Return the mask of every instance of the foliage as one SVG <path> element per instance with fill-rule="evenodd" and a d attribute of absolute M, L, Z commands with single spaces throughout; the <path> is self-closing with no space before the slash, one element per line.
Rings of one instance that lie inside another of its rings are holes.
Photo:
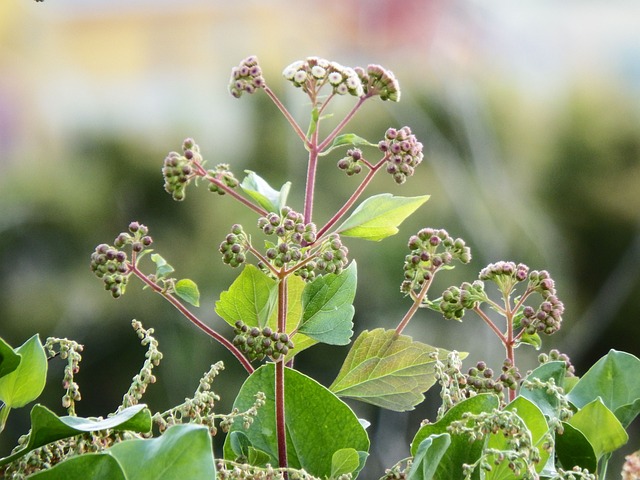
<path fill-rule="evenodd" d="M 65 360 L 63 405 L 69 415 L 60 417 L 39 403 L 31 409 L 31 431 L 0 464 L 6 478 L 80 478 L 90 472 L 93 478 L 177 478 L 355 478 L 365 465 L 370 445 L 365 426 L 343 398 L 357 399 L 393 411 L 409 411 L 424 400 L 424 392 L 437 383 L 441 389 L 442 404 L 435 422 L 423 421 L 410 446 L 410 457 L 387 470 L 383 478 L 433 479 L 605 478 L 608 459 L 628 441 L 626 430 L 640 410 L 640 359 L 613 350 L 580 379 L 566 356 L 556 351 L 540 355 L 540 366 L 524 376 L 516 360 L 517 347 L 541 348 L 542 338 L 560 330 L 564 308 L 549 272 L 506 260 L 483 267 L 476 280 L 447 288 L 439 297 L 428 297 L 436 275 L 472 261 L 467 243 L 440 228 L 424 227 L 408 239 L 401 290 L 410 306 L 395 327 L 361 331 L 355 339 L 340 371 L 328 389 L 295 368 L 295 355 L 318 344 L 349 345 L 354 334 L 354 300 L 357 294 L 357 265 L 343 239 L 351 238 L 378 242 L 399 232 L 399 225 L 427 201 L 430 196 L 402 197 L 385 193 L 363 198 L 364 191 L 379 172 L 386 172 L 398 186 L 406 182 L 423 160 L 423 147 L 408 127 L 388 128 L 378 143 L 343 131 L 365 103 L 372 99 L 399 101 L 400 88 L 394 74 L 378 65 L 351 68 L 313 56 L 284 68 L 283 77 L 307 96 L 310 108 L 308 125 L 304 129 L 268 86 L 256 57 L 248 57 L 232 70 L 229 91 L 235 97 L 263 92 L 282 114 L 308 153 L 303 205 L 298 211 L 287 203 L 293 182 L 285 182 L 278 191 L 252 170 L 240 181 L 226 162 L 207 170 L 204 156 L 194 139 L 184 139 L 181 152 L 169 152 L 163 163 L 164 190 L 176 201 L 183 201 L 190 184 L 205 183 L 210 191 L 238 202 L 256 215 L 255 227 L 234 223 L 218 247 L 223 263 L 241 271 L 215 304 L 215 311 L 233 331 L 232 340 L 200 319 L 190 308 L 200 306 L 201 291 L 193 279 L 173 277 L 175 270 L 164 257 L 153 251 L 149 228 L 135 220 L 109 244 L 99 244 L 91 256 L 90 268 L 113 298 L 124 296 L 133 278 L 165 299 L 187 319 L 233 354 L 248 373 L 228 416 L 214 413 L 218 397 L 210 388 L 222 365 L 217 363 L 203 376 L 193 397 L 167 411 L 154 413 L 140 402 L 162 357 L 152 331 L 134 320 L 133 327 L 148 352 L 145 363 L 116 411 L 104 418 L 78 418 L 74 406 L 81 397 L 75 378 L 83 346 L 66 339 L 48 339 L 43 345 L 36 335 L 16 349 L 0 341 L 0 429 L 12 409 L 21 408 L 38 398 L 45 384 L 48 360 L 58 356 Z M 427 345 L 403 333 L 419 309 L 435 311 L 447 319 L 462 320 L 468 312 L 478 316 L 494 334 L 506 353 L 499 375 L 483 361 L 462 373 L 464 354 Z M 333 151 L 347 150 L 336 166 L 350 178 L 364 174 L 352 193 L 330 217 L 318 224 L 314 216 L 317 171 Z M 355 97 L 353 108 L 332 126 L 329 106 L 340 96 Z M 211 439 L 220 429 L 226 433 L 222 458 L 213 459 Z"/>

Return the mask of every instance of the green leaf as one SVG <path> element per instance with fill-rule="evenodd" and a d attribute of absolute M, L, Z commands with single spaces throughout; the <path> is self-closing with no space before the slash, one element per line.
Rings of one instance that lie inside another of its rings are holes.
<path fill-rule="evenodd" d="M 412 465 L 406 480 L 432 480 L 440 462 L 445 454 L 451 443 L 451 437 L 447 432 L 440 434 L 432 434 L 420 443 L 413 459 Z"/>
<path fill-rule="evenodd" d="M 160 279 L 161 278 L 166 278 L 167 275 L 174 272 L 174 268 L 166 262 L 164 258 L 158 254 L 153 253 L 150 258 L 156 265 L 156 277 Z"/>
<path fill-rule="evenodd" d="M 187 302 L 194 306 L 199 307 L 199 303 L 200 293 L 197 284 L 193 281 L 189 279 L 182 279 L 175 283 L 175 291 L 178 296 Z"/>
<path fill-rule="evenodd" d="M 255 266 L 247 264 L 228 290 L 222 293 L 215 306 L 216 313 L 233 327 L 238 319 L 250 327 L 265 327 L 276 304 L 277 296 L 277 282 L 263 273 Z"/>
<path fill-rule="evenodd" d="M 528 389 L 523 387 L 520 392 L 520 396 L 526 398 L 534 403 L 547 417 L 558 420 L 560 407 L 558 398 L 554 394 L 548 393 L 545 387 Z M 536 378 L 544 382 L 548 382 L 552 379 L 557 387 L 563 387 L 566 371 L 566 366 L 565 362 L 557 361 L 553 361 L 542 364 L 532 371 L 524 380 L 524 384 Z"/>
<path fill-rule="evenodd" d="M 408 197 L 397 197 L 387 193 L 373 196 L 361 203 L 337 230 L 341 235 L 366 239 L 372 241 L 379 241 L 398 232 L 398 226 L 419 207 L 428 200 L 430 196 Z"/>
<path fill-rule="evenodd" d="M 117 414 L 102 420 L 95 420 L 72 416 L 59 417 L 42 405 L 35 405 L 31 411 L 31 429 L 27 444 L 24 448 L 13 454 L 0 460 L 0 465 L 6 464 L 18 458 L 32 450 L 57 440 L 77 435 L 81 433 L 108 429 L 127 430 L 145 433 L 151 431 L 151 415 L 145 404 L 140 404 L 125 409 Z"/>
<path fill-rule="evenodd" d="M 336 478 L 342 475 L 352 473 L 359 468 L 360 462 L 358 451 L 352 448 L 343 448 L 333 453 L 331 464 L 331 477 Z"/>
<path fill-rule="evenodd" d="M 0 336 L 0 378 L 14 371 L 19 365 L 21 360 L 21 356 L 15 352 L 13 348 L 8 344 Z"/>
<path fill-rule="evenodd" d="M 628 434 L 610 409 L 606 407 L 601 398 L 598 398 L 580 409 L 568 420 L 568 423 L 582 432 L 593 447 L 596 457 L 599 458 L 603 455 L 614 451 L 623 445 L 628 441 Z"/>
<path fill-rule="evenodd" d="M 112 456 L 106 453 L 99 453 L 97 454 L 84 454 L 73 457 L 60 463 L 49 469 L 41 471 L 29 477 L 30 480 L 84 480 L 88 479 L 95 480 L 128 480 L 118 461 Z"/>
<path fill-rule="evenodd" d="M 329 147 L 320 154 L 325 155 L 337 148 L 344 146 L 372 146 L 377 147 L 377 144 L 372 143 L 361 137 L 352 133 L 348 133 L 337 136 Z"/>
<path fill-rule="evenodd" d="M 171 426 L 161 437 L 152 439 L 141 439 L 129 440 L 116 444 L 108 450 L 109 454 L 116 458 L 126 474 L 126 478 L 133 480 L 158 480 L 211 479 L 216 479 L 216 474 L 212 448 L 211 436 L 207 427 L 193 424 L 185 424 Z"/>
<path fill-rule="evenodd" d="M 8 408 L 19 408 L 38 398 L 45 386 L 48 366 L 45 352 L 38 335 L 34 335 L 21 346 L 16 349 L 15 353 L 21 357 L 20 363 L 12 372 L 7 374 L 0 378 L 0 400 L 4 402 Z"/>
<path fill-rule="evenodd" d="M 531 334 L 524 332 L 519 340 L 518 344 L 526 344 L 531 345 L 537 350 L 541 349 L 542 342 L 539 334 L 535 333 Z"/>
<path fill-rule="evenodd" d="M 626 429 L 640 411 L 640 359 L 628 353 L 613 350 L 596 362 L 586 374 L 581 378 L 568 395 L 569 402 L 580 408 L 600 397 L 607 408 L 613 412 Z"/>
<path fill-rule="evenodd" d="M 319 383 L 295 370 L 287 368 L 285 372 L 285 391 L 287 446 L 289 466 L 293 468 L 303 468 L 312 475 L 319 477 L 331 476 L 332 457 L 335 452 L 347 448 L 352 448 L 359 452 L 367 452 L 369 448 L 369 441 L 365 430 L 360 424 L 356 415 L 347 405 Z M 266 404 L 260 408 L 254 421 L 248 431 L 242 428 L 242 419 L 237 419 L 231 428 L 231 432 L 243 430 L 254 447 L 268 454 L 272 465 L 278 465 L 278 454 L 275 418 L 275 365 L 271 363 L 258 368 L 244 383 L 232 407 L 244 411 L 254 405 L 256 392 L 263 392 L 266 397 Z M 224 445 L 224 458 L 230 460 L 236 459 L 228 435 Z M 365 456 L 359 453 L 361 459 L 361 469 Z"/>
<path fill-rule="evenodd" d="M 490 412 L 498 408 L 500 403 L 498 397 L 492 394 L 480 394 L 462 401 L 453 407 L 436 423 L 426 424 L 419 429 L 411 444 L 411 454 L 415 457 L 422 441 L 432 435 L 448 433 L 448 428 L 453 422 L 463 420 L 465 413 L 476 414 L 484 412 Z M 472 464 L 481 456 L 485 441 L 481 440 L 470 442 L 468 437 L 463 435 L 453 435 L 451 439 L 451 443 L 438 465 L 434 478 L 441 479 L 456 479 L 465 478 L 462 469 L 463 464 Z M 470 427 L 473 420 L 468 420 Z"/>
<path fill-rule="evenodd" d="M 353 301 L 355 297 L 357 282 L 357 268 L 355 261 L 339 274 L 329 274 L 317 277 L 314 281 L 306 285 L 302 297 L 303 313 L 299 331 L 317 341 L 334 345 L 344 345 L 348 344 L 353 333 L 353 318 L 354 312 Z"/>
<path fill-rule="evenodd" d="M 363 331 L 354 342 L 337 377 L 329 389 L 339 396 L 353 398 L 395 411 L 404 411 L 412 409 L 424 400 L 423 393 L 435 383 L 433 352 L 438 351 L 438 357 L 444 360 L 449 352 L 415 341 L 411 337 L 404 335 L 397 335 L 395 331 L 380 328 L 370 331 Z"/>
<path fill-rule="evenodd" d="M 540 461 L 536 466 L 536 470 L 539 474 L 546 464 L 550 456 L 549 452 L 545 449 L 542 446 L 549 431 L 549 426 L 541 410 L 531 401 L 521 396 L 519 396 L 505 407 L 504 410 L 514 412 L 524 423 L 529 431 L 532 442 L 538 450 L 540 457 Z M 518 478 L 508 466 L 508 462 L 502 462 L 498 465 L 495 465 L 491 472 L 487 472 L 485 478 L 487 480 L 509 479 L 518 480 Z M 491 434 L 486 447 L 501 450 L 507 450 L 511 448 L 508 443 L 503 433 Z"/>
<path fill-rule="evenodd" d="M 574 466 L 578 466 L 582 469 L 586 469 L 590 472 L 595 473 L 597 468 L 597 459 L 593 448 L 583 433 L 579 430 L 567 423 L 562 422 L 563 430 L 563 435 L 555 435 L 555 451 L 559 462 L 564 470 L 571 470 Z"/>
<path fill-rule="evenodd" d="M 259 205 L 266 210 L 270 212 L 275 212 L 279 213 L 282 208 L 286 205 L 288 194 L 291 186 L 291 182 L 284 183 L 279 192 L 274 189 L 263 179 L 254 172 L 246 169 L 247 175 L 239 186 Z"/>

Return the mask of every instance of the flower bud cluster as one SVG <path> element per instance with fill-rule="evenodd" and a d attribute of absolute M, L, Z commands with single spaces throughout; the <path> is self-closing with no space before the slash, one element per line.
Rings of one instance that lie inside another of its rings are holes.
<path fill-rule="evenodd" d="M 478 279 L 472 283 L 464 282 L 460 287 L 452 286 L 446 289 L 442 295 L 442 300 L 439 305 L 439 308 L 445 318 L 449 320 L 461 320 L 465 313 L 466 309 L 473 309 L 477 304 L 487 300 L 487 296 L 484 290 L 484 283 Z"/>
<path fill-rule="evenodd" d="M 334 94 L 343 95 L 349 94 L 350 95 L 360 97 L 364 95 L 363 83 L 354 69 L 349 67 L 345 67 L 336 62 L 332 62 L 318 57 L 309 57 L 303 61 L 296 61 L 285 68 L 282 75 L 297 88 L 302 88 L 304 92 L 315 95 L 325 84 L 331 87 Z"/>
<path fill-rule="evenodd" d="M 492 369 L 487 367 L 486 363 L 482 361 L 478 362 L 475 367 L 470 368 L 467 375 L 467 389 L 476 393 L 483 393 L 488 392 L 495 393 L 502 396 L 505 389 L 515 390 L 522 377 L 518 370 L 508 358 L 503 362 L 502 372 L 497 379 L 494 379 L 494 373 Z"/>
<path fill-rule="evenodd" d="M 529 267 L 521 263 L 516 265 L 514 262 L 502 261 L 490 264 L 481 270 L 478 279 L 491 281 L 497 284 L 502 293 L 508 296 L 518 282 L 522 282 L 528 278 L 529 272 Z"/>
<path fill-rule="evenodd" d="M 235 188 L 239 185 L 239 181 L 235 178 L 234 174 L 230 170 L 229 164 L 218 164 L 215 168 L 215 170 L 208 170 L 208 178 L 213 179 L 223 182 L 227 187 L 231 188 Z M 210 182 L 208 187 L 211 192 L 221 195 L 225 195 L 225 190 L 221 188 L 214 182 Z"/>
<path fill-rule="evenodd" d="M 417 166 L 423 161 L 423 146 L 411 132 L 410 128 L 406 126 L 400 129 L 390 128 L 385 132 L 385 139 L 379 142 L 378 147 L 387 156 L 386 167 L 386 171 L 393 176 L 394 180 L 397 184 L 403 184 L 409 176 L 413 175 Z"/>
<path fill-rule="evenodd" d="M 252 94 L 257 90 L 266 86 L 265 80 L 262 75 L 262 71 L 256 56 L 249 56 L 242 61 L 238 66 L 232 68 L 229 86 L 229 90 L 232 96 L 239 99 L 243 93 Z"/>
<path fill-rule="evenodd" d="M 355 148 L 353 149 L 349 149 L 346 156 L 338 161 L 337 165 L 339 169 L 344 171 L 348 176 L 361 173 L 362 169 L 362 150 Z"/>
<path fill-rule="evenodd" d="M 622 476 L 622 480 L 632 480 L 640 478 L 640 450 L 639 450 L 625 457 L 625 462 L 623 466 L 621 474 Z"/>
<path fill-rule="evenodd" d="M 430 281 L 434 273 L 440 268 L 450 265 L 455 259 L 465 264 L 471 261 L 471 254 L 463 239 L 459 238 L 454 239 L 443 229 L 423 228 L 417 234 L 410 237 L 408 244 L 410 252 L 405 258 L 404 267 L 404 279 L 400 290 L 407 294 L 414 290 L 420 290 L 425 281 Z"/>
<path fill-rule="evenodd" d="M 244 231 L 242 226 L 238 224 L 234 224 L 231 229 L 231 233 L 229 233 L 219 247 L 219 251 L 223 256 L 223 262 L 235 268 L 245 262 L 246 258 L 246 249 L 249 242 L 248 238 Z"/>
<path fill-rule="evenodd" d="M 81 396 L 79 386 L 75 381 L 74 377 L 79 371 L 79 364 L 82 359 L 81 353 L 84 349 L 83 345 L 71 340 L 64 338 L 58 338 L 48 337 L 43 347 L 47 352 L 48 358 L 52 358 L 59 354 L 60 358 L 67 361 L 64 370 L 62 385 L 66 391 L 62 399 L 62 406 L 67 409 L 69 416 L 75 416 L 75 402 L 81 400 Z M 55 348 L 58 345 L 58 353 Z"/>
<path fill-rule="evenodd" d="M 121 408 L 126 408 L 138 404 L 146 391 L 148 385 L 156 382 L 156 377 L 153 373 L 153 368 L 158 366 L 164 355 L 158 349 L 158 342 L 153 335 L 155 329 L 145 329 L 140 321 L 134 320 L 131 323 L 133 328 L 136 332 L 142 346 L 147 347 L 146 358 L 140 372 L 133 377 L 132 382 L 127 392 L 123 397 Z"/>
<path fill-rule="evenodd" d="M 193 163 L 202 164 L 202 157 L 199 152 L 199 146 L 190 138 L 186 138 L 183 143 L 183 154 L 173 151 L 168 154 L 164 161 L 162 171 L 165 182 L 164 187 L 166 192 L 171 194 L 174 200 L 179 201 L 184 200 L 186 187 L 197 174 Z"/>
<path fill-rule="evenodd" d="M 294 344 L 286 333 L 281 333 L 274 331 L 268 326 L 261 329 L 257 327 L 250 328 L 239 319 L 235 324 L 234 331 L 236 335 L 233 340 L 233 344 L 246 354 L 251 361 L 257 360 L 261 362 L 266 356 L 276 360 L 282 356 L 286 356 L 289 351 L 294 348 Z"/>
<path fill-rule="evenodd" d="M 394 74 L 390 71 L 385 69 L 379 65 L 368 65 L 366 72 L 362 67 L 356 67 L 355 70 L 359 77 L 362 83 L 365 95 L 370 96 L 379 96 L 384 101 L 389 100 L 395 102 L 399 102 L 401 94 L 399 84 Z"/>
<path fill-rule="evenodd" d="M 575 369 L 568 355 L 565 354 L 556 349 L 551 349 L 548 354 L 543 353 L 538 356 L 538 361 L 541 365 L 550 361 L 560 361 L 565 363 L 566 369 L 566 376 L 575 376 Z"/>
<path fill-rule="evenodd" d="M 315 261 L 315 266 L 317 270 L 326 273 L 330 273 L 339 274 L 348 265 L 348 248 L 343 244 L 339 235 L 337 234 L 331 234 L 324 242 L 320 253 Z"/>
<path fill-rule="evenodd" d="M 110 291 L 111 295 L 115 298 L 120 297 L 125 291 L 130 273 L 126 253 L 106 244 L 99 244 L 91 256 L 90 268 L 98 278 L 102 278 L 106 290 Z"/>

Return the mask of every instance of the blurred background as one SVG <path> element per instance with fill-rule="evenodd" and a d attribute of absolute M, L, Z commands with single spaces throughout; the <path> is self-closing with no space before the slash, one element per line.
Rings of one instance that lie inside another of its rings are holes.
<path fill-rule="evenodd" d="M 162 411 L 190 396 L 210 364 L 222 359 L 228 368 L 213 385 L 222 398 L 218 411 L 228 412 L 245 374 L 227 352 L 189 324 L 171 306 L 133 281 L 124 297 L 114 301 L 89 270 L 89 257 L 97 243 L 110 242 L 135 219 L 149 226 L 157 250 L 177 269 L 177 275 L 197 281 L 204 299 L 197 313 L 205 322 L 233 335 L 213 310 L 215 300 L 239 272 L 223 265 L 216 248 L 234 222 L 255 225 L 255 217 L 228 198 L 211 195 L 206 188 L 191 188 L 184 203 L 174 203 L 162 188 L 161 161 L 188 136 L 194 137 L 211 166 L 225 161 L 241 177 L 244 169 L 254 170 L 276 187 L 292 180 L 291 206 L 301 210 L 306 153 L 265 94 L 235 100 L 226 92 L 230 69 L 248 55 L 258 55 L 268 83 L 302 122 L 306 122 L 306 97 L 285 84 L 280 73 L 290 62 L 316 55 L 350 66 L 378 63 L 395 72 L 403 91 L 400 104 L 369 101 L 348 129 L 374 142 L 382 138 L 387 127 L 409 125 L 425 146 L 425 161 L 405 185 L 398 187 L 386 174 L 375 180 L 366 194 L 431 195 L 430 201 L 402 225 L 400 233 L 380 243 L 348 241 L 352 258 L 360 259 L 355 329 L 394 328 L 410 304 L 399 292 L 407 238 L 424 226 L 439 227 L 468 240 L 475 261 L 439 277 L 433 292 L 472 278 L 489 262 L 511 260 L 550 271 L 566 309 L 562 331 L 543 340 L 543 351 L 556 347 L 571 356 L 579 375 L 611 348 L 640 355 L 640 91 L 640 4 L 632 1 L 610 1 L 336 0 L 287 2 L 283 0 L 230 2 L 215 0 L 3 0 L 0 11 L 0 336 L 16 347 L 33 335 L 67 337 L 86 345 L 78 380 L 83 397 L 76 409 L 81 416 L 106 415 L 116 408 L 145 357 L 130 324 L 133 317 L 154 328 L 165 358 L 145 399 L 154 411 Z M 409 414 L 397 414 L 350 402 L 358 414 L 371 422 L 372 452 L 363 478 L 372 479 L 409 453 L 406 446 L 424 418 L 434 419 L 440 399 L 434 388 L 423 405 Z M 466 367 L 484 358 L 498 368 L 504 357 L 490 331 L 469 314 L 461 325 L 421 310 L 406 333 L 435 346 L 470 352 Z M 359 182 L 334 168 L 339 153 L 321 165 L 315 220 L 319 223 L 339 207 Z M 328 386 L 335 377 L 348 348 L 319 346 L 300 354 L 296 367 Z M 2 457 L 28 428 L 28 408 L 13 412 L 0 443 Z M 42 402 L 60 414 L 62 362 L 53 361 Z M 610 471 L 615 478 L 622 457 L 640 448 L 637 420 L 629 444 L 618 454 Z M 523 369 L 534 368 L 538 352 L 523 347 L 518 353 Z M 335 103 L 336 118 L 350 109 L 351 98 Z"/>

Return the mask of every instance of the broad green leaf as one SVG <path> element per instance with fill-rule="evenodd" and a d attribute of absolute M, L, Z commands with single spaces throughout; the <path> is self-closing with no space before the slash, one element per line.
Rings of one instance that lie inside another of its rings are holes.
<path fill-rule="evenodd" d="M 355 261 L 339 274 L 329 274 L 317 277 L 314 281 L 306 285 L 302 297 L 303 312 L 299 332 L 304 334 L 317 341 L 334 345 L 344 345 L 348 344 L 353 333 L 353 318 L 354 312 L 353 301 L 355 297 L 357 282 L 357 268 Z"/>
<path fill-rule="evenodd" d="M 21 356 L 15 352 L 13 348 L 8 344 L 0 337 L 0 378 L 10 373 L 15 370 L 18 366 L 21 360 Z"/>
<path fill-rule="evenodd" d="M 539 474 L 546 464 L 550 456 L 549 452 L 542 447 L 549 429 L 549 426 L 541 410 L 531 401 L 521 396 L 519 396 L 505 407 L 504 410 L 514 412 L 524 423 L 529 431 L 532 444 L 535 445 L 539 452 L 541 461 L 536 465 L 536 470 Z M 486 473 L 485 480 L 518 480 L 518 478 L 508 466 L 508 461 L 504 461 L 498 465 L 495 465 L 491 471 Z M 505 450 L 510 449 L 503 433 L 499 432 L 490 436 L 486 447 L 501 450 Z"/>
<path fill-rule="evenodd" d="M 625 428 L 630 424 L 640 411 L 640 359 L 628 353 L 613 350 L 596 362 L 586 374 L 581 378 L 568 395 L 569 402 L 580 408 L 600 397 L 607 408 L 613 412 Z"/>
<path fill-rule="evenodd" d="M 449 447 L 451 443 L 451 437 L 447 432 L 440 434 L 432 434 L 420 443 L 413 459 L 412 465 L 406 480 L 432 480 L 440 462 Z"/>
<path fill-rule="evenodd" d="M 8 463 L 36 448 L 57 440 L 77 435 L 81 433 L 108 429 L 127 430 L 145 433 L 151 431 L 151 415 L 145 404 L 140 404 L 125 409 L 117 414 L 102 420 L 95 420 L 72 416 L 59 417 L 42 405 L 35 405 L 31 411 L 31 430 L 27 444 L 24 448 L 10 456 L 0 459 L 0 465 Z"/>
<path fill-rule="evenodd" d="M 166 262 L 164 258 L 158 254 L 154 253 L 150 257 L 152 261 L 156 264 L 156 278 L 165 278 L 166 276 L 174 271 L 174 268 Z"/>
<path fill-rule="evenodd" d="M 352 448 L 344 448 L 333 453 L 331 465 L 331 477 L 336 478 L 342 475 L 351 473 L 355 471 L 359 468 L 360 463 L 359 452 Z"/>
<path fill-rule="evenodd" d="M 578 466 L 582 469 L 586 469 L 595 474 L 597 467 L 597 458 L 592 446 L 582 432 L 568 423 L 563 422 L 563 435 L 555 434 L 555 452 L 561 465 L 564 470 L 571 470 L 574 466 Z"/>
<path fill-rule="evenodd" d="M 360 238 L 373 241 L 379 241 L 398 232 L 398 226 L 419 207 L 428 200 L 430 196 L 408 197 L 399 197 L 386 193 L 373 196 L 361 203 L 337 230 L 341 235 Z"/>
<path fill-rule="evenodd" d="M 175 289 L 176 295 L 192 305 L 199 307 L 199 303 L 200 295 L 199 290 L 197 284 L 193 281 L 189 279 L 182 279 L 175 283 Z"/>
<path fill-rule="evenodd" d="M 312 475 L 323 478 L 331 475 L 332 458 L 335 452 L 347 448 L 352 448 L 359 452 L 367 452 L 369 448 L 369 441 L 365 430 L 360 424 L 356 415 L 347 405 L 319 383 L 295 370 L 286 368 L 285 373 L 285 393 L 288 461 L 291 468 L 303 468 Z M 258 368 L 244 383 L 234 403 L 234 408 L 244 411 L 254 405 L 256 392 L 263 392 L 266 396 L 266 403 L 258 411 L 257 416 L 249 429 L 245 431 L 242 426 L 242 419 L 237 419 L 230 431 L 244 431 L 254 447 L 268 454 L 272 465 L 278 465 L 278 455 L 275 418 L 275 365 L 271 363 Z M 236 459 L 228 437 L 224 445 L 224 458 L 231 460 Z M 361 460 L 366 457 L 359 453 Z"/>
<path fill-rule="evenodd" d="M 290 182 L 285 183 L 278 192 L 274 189 L 262 178 L 252 171 L 246 170 L 247 175 L 239 186 L 259 205 L 266 210 L 270 212 L 279 212 L 286 204 L 287 199 L 291 184 Z"/>
<path fill-rule="evenodd" d="M 4 402 L 8 408 L 20 408 L 39 397 L 43 390 L 46 382 L 46 377 L 48 366 L 45 352 L 38 335 L 34 335 L 21 346 L 16 349 L 15 353 L 21 356 L 21 360 L 18 366 L 11 372 L 0 378 L 0 400 Z"/>
<path fill-rule="evenodd" d="M 137 480 L 158 480 L 215 479 L 216 475 L 211 438 L 208 428 L 202 425 L 188 424 L 171 426 L 160 438 L 127 440 L 116 444 L 108 450 L 109 454 L 116 458 L 126 474 L 126 479 Z"/>
<path fill-rule="evenodd" d="M 530 388 L 522 387 L 519 395 L 531 401 L 549 418 L 557 419 L 559 412 L 559 399 L 553 394 L 547 392 L 547 388 L 542 387 L 529 389 Z M 566 363 L 559 361 L 553 361 L 542 364 L 532 371 L 526 378 L 524 382 L 531 381 L 536 378 L 546 383 L 552 379 L 556 386 L 563 387 L 566 373 Z"/>
<path fill-rule="evenodd" d="M 222 292 L 220 299 L 216 302 L 215 309 L 216 313 L 233 327 L 239 319 L 250 327 L 265 327 L 274 308 L 277 297 L 277 282 L 263 273 L 255 266 L 247 264 L 227 291 Z"/>
<path fill-rule="evenodd" d="M 112 456 L 107 453 L 99 453 L 97 454 L 84 454 L 73 457 L 56 465 L 52 468 L 44 470 L 29 477 L 30 480 L 128 480 L 125 474 L 117 460 Z"/>
<path fill-rule="evenodd" d="M 321 155 L 325 155 L 337 148 L 343 146 L 373 146 L 377 147 L 377 144 L 372 143 L 361 137 L 352 133 L 348 133 L 337 136 L 332 143 L 327 149 L 323 151 Z"/>
<path fill-rule="evenodd" d="M 498 408 L 500 403 L 498 397 L 492 394 L 480 394 L 462 401 L 453 407 L 436 423 L 423 425 L 418 431 L 411 444 L 411 454 L 415 457 L 422 441 L 432 435 L 448 433 L 448 428 L 453 422 L 463 420 L 465 413 L 476 414 L 484 412 L 490 412 Z M 481 456 L 485 441 L 481 440 L 470 442 L 468 436 L 458 435 L 452 435 L 450 444 L 438 465 L 434 478 L 439 479 L 460 479 L 464 477 L 461 465 L 474 463 Z M 473 420 L 469 420 L 470 427 Z"/>
<path fill-rule="evenodd" d="M 449 352 L 413 340 L 407 335 L 397 335 L 395 331 L 380 328 L 370 331 L 363 331 L 354 342 L 337 377 L 329 388 L 337 395 L 356 399 L 395 411 L 404 411 L 412 409 L 424 400 L 423 392 L 429 389 L 435 382 L 433 353 L 438 351 L 438 357 L 444 360 Z M 463 359 L 467 354 L 461 354 Z"/>
<path fill-rule="evenodd" d="M 614 451 L 623 445 L 628 441 L 628 434 L 612 412 L 605 405 L 599 397 L 580 409 L 568 420 L 568 423 L 582 432 L 593 447 L 596 457 L 599 458 L 603 455 Z"/>

